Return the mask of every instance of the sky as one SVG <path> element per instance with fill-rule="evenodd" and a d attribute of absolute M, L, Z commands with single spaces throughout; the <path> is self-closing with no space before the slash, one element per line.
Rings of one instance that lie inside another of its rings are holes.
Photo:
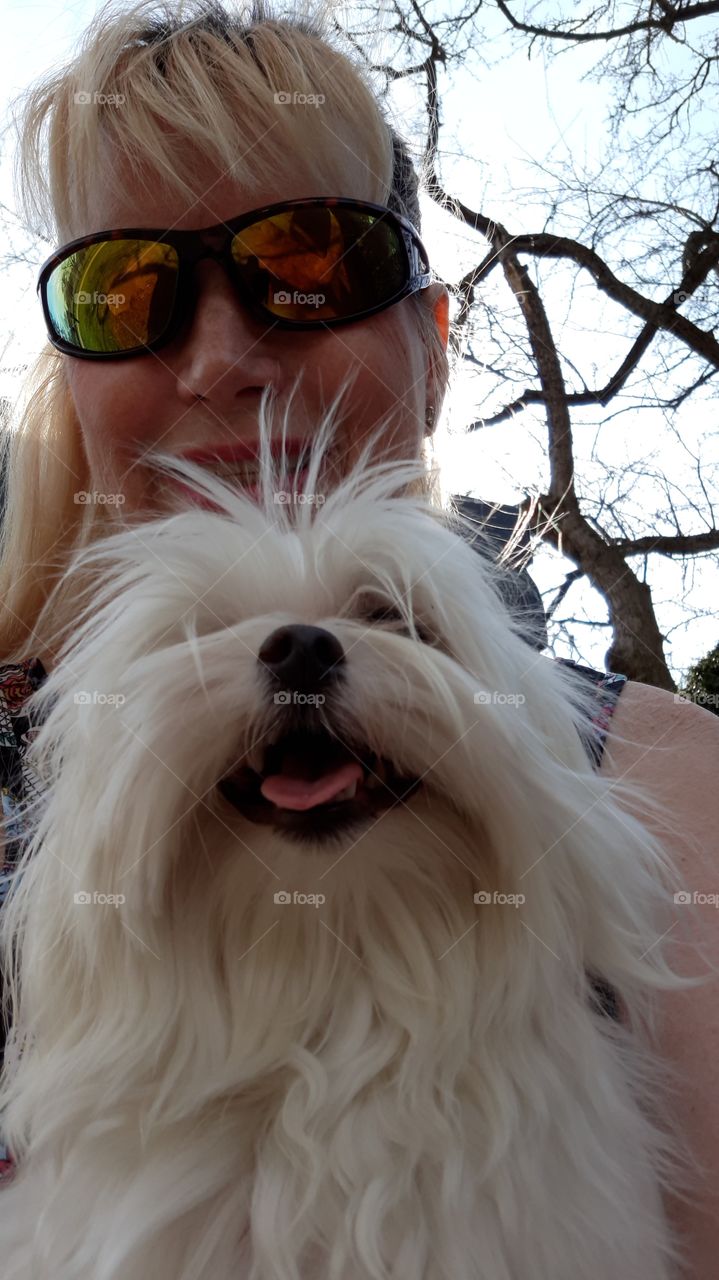
<path fill-rule="evenodd" d="M 538 184 L 537 164 L 572 156 L 591 161 L 600 158 L 607 139 L 603 123 L 608 102 L 608 85 L 580 79 L 592 56 L 583 50 L 551 61 L 540 55 L 508 54 L 502 62 L 488 69 L 475 58 L 442 84 L 442 175 L 445 186 L 469 205 L 503 221 L 512 232 L 544 230 L 544 216 L 527 197 L 527 187 Z M 468 434 L 466 426 L 500 407 L 495 376 L 468 365 L 457 371 L 436 441 L 446 491 L 471 494 L 491 502 L 516 503 L 547 474 L 541 413 Z M 3 40 L 0 49 L 3 123 L 10 100 L 71 54 L 98 6 L 94 1 L 2 0 Z M 3 272 L 0 300 L 0 395 L 16 395 L 22 366 L 44 346 L 45 332 L 35 288 L 38 267 L 56 246 L 29 240 L 13 216 L 12 135 L 4 137 L 0 162 L 0 200 L 6 208 L 13 246 L 27 251 L 28 260 Z M 676 679 L 718 641 L 719 633 L 713 602 L 719 598 L 717 556 L 692 563 L 688 572 L 664 558 L 650 561 L 650 579 L 661 630 L 668 636 L 667 654 Z M 577 467 L 578 473 L 597 476 L 602 466 L 621 469 L 654 455 L 658 471 L 672 475 L 686 463 L 686 449 L 702 452 L 707 422 L 716 415 L 709 399 L 677 417 L 681 441 L 657 444 L 665 425 L 649 412 L 622 415 L 597 438 L 595 414 L 574 415 L 577 459 L 588 459 L 594 445 L 600 461 Z M 572 299 L 571 320 L 561 331 L 562 347 L 593 386 L 626 350 L 625 328 L 618 334 L 618 314 L 585 279 Z M 425 197 L 422 202 L 424 239 L 435 271 L 450 283 L 485 256 L 486 241 L 459 225 Z M 578 620 L 571 626 L 582 660 L 601 669 L 611 637 L 609 627 L 588 624 L 607 618 L 604 602 L 587 584 L 576 584 L 565 602 L 564 612 Z M 531 571 L 547 602 L 572 565 L 542 547 L 535 556 Z M 656 489 L 641 479 L 626 508 L 646 533 L 652 530 L 651 511 L 659 508 Z M 400 82 L 390 98 L 396 125 L 406 133 L 417 112 L 411 84 Z M 546 283 L 553 318 L 569 312 L 570 280 L 559 268 Z M 488 305 L 502 288 L 499 277 L 485 290 Z M 571 656 L 568 646 L 559 639 L 554 650 L 558 656 Z M 686 531 L 697 532 L 704 526 L 697 520 Z M 702 609 L 710 616 L 686 619 Z M 573 231 L 557 222 L 552 229 Z"/>

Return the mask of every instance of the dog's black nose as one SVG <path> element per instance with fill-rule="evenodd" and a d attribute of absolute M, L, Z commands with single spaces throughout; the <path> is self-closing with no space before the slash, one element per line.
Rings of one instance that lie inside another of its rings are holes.
<path fill-rule="evenodd" d="M 312 625 L 294 624 L 280 627 L 271 633 L 263 643 L 259 651 L 258 660 L 284 689 L 300 692 L 309 692 L 322 682 L 326 683 L 336 678 L 345 659 L 344 650 L 335 636 L 326 629 Z"/>

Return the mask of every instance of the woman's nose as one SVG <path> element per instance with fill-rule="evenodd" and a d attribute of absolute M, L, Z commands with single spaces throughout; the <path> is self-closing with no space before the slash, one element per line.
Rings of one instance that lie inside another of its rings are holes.
<path fill-rule="evenodd" d="M 278 387 L 281 362 L 268 351 L 274 325 L 255 318 L 242 302 L 222 265 L 215 261 L 202 260 L 196 265 L 194 278 L 195 298 L 192 320 L 182 339 L 177 362 L 173 362 L 178 380 L 178 396 L 188 403 L 194 403 L 200 396 L 218 411 L 231 406 L 240 392 L 251 390 L 262 391 L 269 384 Z"/>

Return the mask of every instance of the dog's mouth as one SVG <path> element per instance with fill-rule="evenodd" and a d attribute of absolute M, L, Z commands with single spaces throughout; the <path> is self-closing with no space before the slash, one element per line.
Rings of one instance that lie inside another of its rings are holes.
<path fill-rule="evenodd" d="M 402 775 L 390 761 L 365 747 L 342 742 L 326 729 L 293 729 L 266 748 L 260 771 L 245 764 L 224 777 L 218 785 L 219 793 L 251 822 L 270 824 L 300 840 L 318 839 L 367 822 L 408 797 L 420 784 L 419 778 Z"/>

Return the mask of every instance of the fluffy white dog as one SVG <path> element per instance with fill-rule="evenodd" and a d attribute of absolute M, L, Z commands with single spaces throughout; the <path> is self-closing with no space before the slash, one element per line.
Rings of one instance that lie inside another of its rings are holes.
<path fill-rule="evenodd" d="M 645 1046 L 653 990 L 681 985 L 660 944 L 670 909 L 670 860 L 606 780 L 592 770 L 579 731 L 588 703 L 571 674 L 529 648 L 502 602 L 494 568 L 463 541 L 442 514 L 407 489 L 417 467 L 362 462 L 339 487 L 321 494 L 322 432 L 300 498 L 274 499 L 289 484 L 264 440 L 257 500 L 187 461 L 164 466 L 205 494 L 211 509 L 189 504 L 95 545 L 71 569 L 92 584 L 72 642 L 33 700 L 45 720 L 31 756 L 47 786 L 1 926 L 14 1029 L 0 1095 L 3 1134 L 18 1163 L 17 1175 L 0 1193 L 0 1255 L 4 1280 L 643 1280 L 675 1277 L 679 1252 L 664 1219 L 663 1193 L 677 1187 L 680 1143 L 665 1126 L 665 1072 Z M 599 974 L 619 990 L 631 1026 L 612 1023 L 594 1001 L 588 974 Z"/>

